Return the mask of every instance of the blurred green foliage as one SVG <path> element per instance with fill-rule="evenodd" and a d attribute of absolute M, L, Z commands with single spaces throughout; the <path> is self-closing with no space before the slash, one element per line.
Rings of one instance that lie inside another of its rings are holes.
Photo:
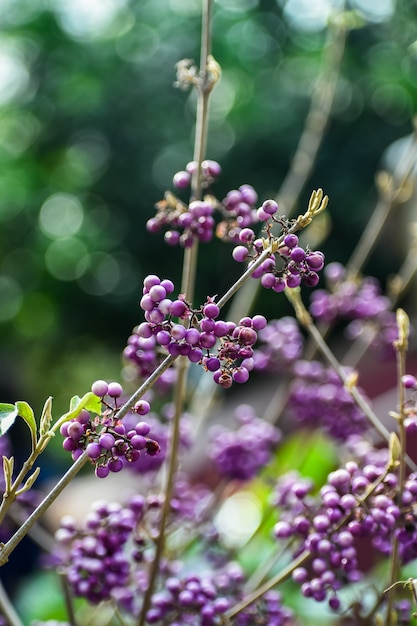
<path fill-rule="evenodd" d="M 149 235 L 143 227 L 176 172 L 192 158 L 195 96 L 174 88 L 176 62 L 184 57 L 199 59 L 201 0 L 5 0 L 0 7 L 0 374 L 3 402 L 26 398 L 36 409 L 52 394 L 63 412 L 71 395 L 84 393 L 93 379 L 119 377 L 121 351 L 133 325 L 139 320 L 138 299 L 142 277 L 152 271 L 179 280 L 182 251 L 165 247 L 160 236 Z M 220 0 L 214 4 L 213 53 L 223 68 L 222 81 L 213 93 L 207 157 L 220 160 L 224 172 L 215 190 L 220 197 L 243 182 L 255 185 L 261 200 L 276 194 L 287 171 L 303 127 L 315 79 L 320 70 L 331 0 Z M 417 100 L 416 4 L 412 2 L 354 0 L 346 8 L 357 12 L 361 26 L 350 31 L 330 125 L 312 176 L 301 199 L 302 208 L 313 187 L 323 187 L 329 196 L 333 230 L 325 248 L 329 260 L 345 260 L 369 216 L 375 199 L 372 178 L 389 143 L 410 133 Z M 231 249 L 216 242 L 217 267 L 212 265 L 213 253 L 201 254 L 198 297 L 220 292 L 229 286 L 239 269 L 229 262 Z M 393 271 L 386 254 L 379 254 L 370 269 Z M 279 316 L 281 303 L 264 304 Z"/>

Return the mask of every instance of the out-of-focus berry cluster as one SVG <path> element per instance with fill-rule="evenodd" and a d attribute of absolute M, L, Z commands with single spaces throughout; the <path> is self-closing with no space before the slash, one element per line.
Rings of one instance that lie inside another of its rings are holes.
<path fill-rule="evenodd" d="M 300 331 L 299 326 L 295 319 L 288 316 L 278 319 L 270 320 L 264 328 L 260 330 L 258 334 L 259 344 L 254 351 L 254 369 L 274 373 L 290 372 L 294 364 L 301 356 L 304 343 L 304 338 Z"/>
<path fill-rule="evenodd" d="M 85 451 L 95 468 L 96 477 L 104 478 L 111 472 L 118 472 L 122 470 L 126 462 L 132 463 L 138 460 L 142 454 L 155 455 L 161 450 L 158 442 L 148 436 L 151 428 L 147 422 L 138 419 L 132 429 L 127 429 L 125 424 L 119 419 L 117 414 L 120 407 L 117 401 L 122 395 L 122 388 L 120 384 L 115 382 L 108 383 L 99 379 L 92 384 L 92 392 L 101 399 L 102 411 L 99 415 L 93 414 L 84 408 L 77 417 L 64 423 L 60 428 L 60 432 L 64 437 L 63 448 L 71 453 L 74 460 L 80 457 Z M 150 409 L 149 403 L 145 400 L 140 400 L 134 405 L 134 410 L 137 415 L 146 415 Z"/>
<path fill-rule="evenodd" d="M 293 367 L 293 373 L 294 377 L 290 385 L 288 404 L 291 413 L 298 423 L 308 427 L 322 429 L 334 438 L 344 441 L 350 434 L 362 433 L 367 429 L 369 424 L 365 415 L 357 405 L 339 377 L 333 369 L 326 367 L 318 361 L 298 360 Z"/>
<path fill-rule="evenodd" d="M 333 262 L 326 266 L 324 273 L 327 289 L 320 289 L 312 292 L 309 308 L 311 315 L 317 320 L 329 323 L 344 320 L 349 322 L 346 331 L 348 338 L 353 340 L 359 337 L 366 339 L 370 336 L 370 346 L 392 352 L 392 345 L 398 334 L 395 314 L 391 310 L 391 301 L 382 294 L 381 286 L 375 278 L 369 277 L 353 279 L 349 278 L 343 265 L 337 262 Z"/>
<path fill-rule="evenodd" d="M 158 347 L 173 356 L 186 356 L 191 362 L 201 364 L 206 371 L 212 372 L 214 382 L 225 388 L 229 388 L 233 382 L 243 383 L 248 380 L 250 370 L 254 368 L 253 347 L 257 340 L 257 332 L 266 327 L 266 319 L 261 315 L 242 318 L 238 324 L 218 319 L 221 310 L 210 296 L 200 309 L 193 309 L 180 295 L 176 300 L 169 297 L 174 289 L 173 283 L 167 279 L 161 280 L 157 275 L 149 275 L 144 280 L 143 295 L 140 302 L 146 321 L 137 326 L 123 355 L 136 364 L 141 374 L 145 371 L 152 359 L 156 360 L 155 351 Z M 147 340 L 148 351 L 136 346 Z"/>
<path fill-rule="evenodd" d="M 154 544 L 158 536 L 159 520 L 163 498 L 150 495 L 145 497 L 137 494 L 132 496 L 125 506 L 116 503 L 96 502 L 82 524 L 77 523 L 74 518 L 67 516 L 61 520 L 61 525 L 56 534 L 57 545 L 53 557 L 54 563 L 64 571 L 71 589 L 76 596 L 83 597 L 93 604 L 108 600 L 116 601 L 120 610 L 128 615 L 137 616 L 141 610 L 143 593 L 148 583 L 148 568 L 154 554 Z M 163 560 L 161 564 L 159 586 L 152 595 L 146 615 L 146 623 L 163 625 L 220 626 L 225 612 L 242 599 L 245 579 L 242 569 L 237 563 L 230 561 L 217 567 L 212 564 L 206 573 L 201 573 L 201 561 L 196 575 L 188 568 L 183 573 L 181 561 L 171 562 Z M 185 524 L 198 521 L 198 511 L 209 495 L 207 490 L 190 486 L 186 480 L 179 477 L 173 497 L 170 503 L 171 511 L 169 518 L 168 535 Z M 275 591 L 265 595 L 237 616 L 236 623 L 242 626 L 248 626 L 253 624 L 283 626 L 290 626 L 291 611 L 282 606 L 280 594 Z M 204 532 L 201 524 L 198 532 Z"/>
<path fill-rule="evenodd" d="M 405 415 L 404 426 L 408 435 L 415 435 L 417 432 L 417 380 L 415 376 L 410 374 L 405 374 L 402 378 L 402 383 L 405 389 L 407 396 L 403 408 Z"/>
<path fill-rule="evenodd" d="M 246 405 L 240 405 L 235 410 L 234 417 L 239 426 L 238 430 L 232 430 L 219 425 L 213 426 L 209 432 L 210 456 L 223 478 L 241 480 L 245 481 L 254 478 L 262 468 L 266 466 L 270 460 L 273 451 L 279 442 L 281 437 L 280 430 L 256 416 L 253 407 Z"/>
<path fill-rule="evenodd" d="M 268 239 L 257 237 L 253 229 L 247 227 L 241 230 L 238 235 L 239 244 L 234 248 L 232 255 L 235 261 L 240 262 L 249 261 L 249 268 L 265 250 L 265 243 L 273 239 L 270 231 L 273 223 L 278 223 L 283 231 L 279 241 L 276 252 L 271 252 L 267 259 L 254 269 L 251 277 L 259 279 L 263 287 L 280 293 L 287 287 L 294 288 L 304 284 L 309 287 L 315 287 L 319 281 L 318 272 L 324 268 L 324 256 L 322 252 L 302 248 L 299 244 L 299 240 L 296 234 L 289 232 L 292 224 L 284 218 L 275 218 L 279 205 L 273 200 L 266 200 L 257 211 L 258 220 L 266 223 L 265 229 Z"/>

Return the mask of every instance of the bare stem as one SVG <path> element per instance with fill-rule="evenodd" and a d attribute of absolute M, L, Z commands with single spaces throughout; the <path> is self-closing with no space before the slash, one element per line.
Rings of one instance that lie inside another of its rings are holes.
<path fill-rule="evenodd" d="M 406 417 L 405 412 L 405 391 L 402 379 L 406 370 L 406 357 L 408 346 L 408 334 L 409 326 L 408 317 L 401 309 L 397 311 L 398 340 L 394 344 L 396 349 L 397 367 L 397 382 L 398 412 L 396 416 L 399 432 L 400 452 L 398 460 L 399 466 L 399 481 L 398 492 L 401 497 L 403 491 L 406 475 L 405 450 L 406 450 L 406 433 L 404 423 Z M 386 626 L 394 626 L 395 622 L 393 607 L 396 594 L 396 588 L 395 583 L 399 580 L 400 568 L 399 550 L 398 537 L 394 535 L 390 561 L 390 574 L 387 609 Z"/>
<path fill-rule="evenodd" d="M 315 344 L 326 360 L 335 371 L 358 406 L 363 412 L 379 434 L 389 443 L 390 437 L 390 432 L 382 423 L 358 389 L 351 376 L 346 373 L 330 349 L 312 320 L 302 301 L 298 291 L 286 289 L 286 293 L 289 300 L 293 304 L 296 316 L 299 321 L 306 329 L 312 338 Z M 417 471 L 417 466 L 408 455 L 404 454 L 404 458 L 407 464 L 413 471 Z"/>
<path fill-rule="evenodd" d="M 290 577 L 293 571 L 307 561 L 311 555 L 310 551 L 305 550 L 285 568 L 278 573 L 261 586 L 251 593 L 246 596 L 243 600 L 230 609 L 225 614 L 226 619 L 230 620 L 246 608 L 271 589 L 284 581 Z"/>
<path fill-rule="evenodd" d="M 144 597 L 141 612 L 139 617 L 138 626 L 144 626 L 159 571 L 160 562 L 164 551 L 165 543 L 166 528 L 170 511 L 173 486 L 178 463 L 178 453 L 180 438 L 180 424 L 184 406 L 184 401 L 186 393 L 188 362 L 186 358 L 182 357 L 177 359 L 177 377 L 174 400 L 175 410 L 169 447 L 169 464 L 167 478 L 164 493 L 164 500 L 158 538 L 156 542 L 154 559 L 151 564 L 148 584 Z M 196 82 L 197 96 L 197 109 L 194 151 L 194 160 L 197 164 L 192 180 L 192 188 L 190 201 L 201 199 L 202 191 L 201 164 L 206 151 L 208 124 L 208 110 L 209 98 L 213 85 L 210 81 L 208 66 L 211 42 L 211 10 L 212 0 L 204 0 L 202 14 L 202 28 L 200 59 L 200 81 Z M 195 238 L 191 247 L 185 249 L 184 254 L 181 293 L 185 294 L 188 301 L 192 301 L 194 296 L 198 251 L 198 242 Z"/>
<path fill-rule="evenodd" d="M 359 273 L 366 262 L 375 246 L 383 227 L 392 211 L 403 201 L 403 195 L 410 181 L 410 177 L 415 165 L 417 157 L 417 133 L 415 132 L 409 146 L 403 154 L 391 179 L 385 173 L 380 177 L 379 192 L 380 196 L 378 202 L 346 267 L 347 273 L 351 278 L 355 278 Z M 400 179 L 398 185 L 394 187 L 396 179 Z"/>
<path fill-rule="evenodd" d="M 88 458 L 85 452 L 73 464 L 59 481 L 48 494 L 7 543 L 0 546 L 0 566 L 6 563 L 10 554 L 26 535 L 32 527 L 43 515 L 49 507 L 63 490 L 73 479 L 85 464 Z"/>
<path fill-rule="evenodd" d="M 180 422 L 183 411 L 184 392 L 186 381 L 187 364 L 184 357 L 178 360 L 179 365 L 177 382 L 175 388 L 175 411 L 170 442 L 170 452 L 167 479 L 164 491 L 164 500 L 158 538 L 156 542 L 154 559 L 151 564 L 150 568 L 148 584 L 144 596 L 138 626 L 143 626 L 146 622 L 146 615 L 149 608 L 152 596 L 159 570 L 159 566 L 163 553 L 165 545 L 165 535 L 167 523 L 170 511 L 172 491 L 177 467 L 177 463 L 180 434 Z"/>

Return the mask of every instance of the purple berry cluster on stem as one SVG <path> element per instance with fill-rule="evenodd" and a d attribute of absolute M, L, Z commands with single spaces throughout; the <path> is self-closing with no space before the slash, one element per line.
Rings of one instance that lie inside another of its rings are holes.
<path fill-rule="evenodd" d="M 242 318 L 237 324 L 219 319 L 220 309 L 213 297 L 208 297 L 204 305 L 198 309 L 192 308 L 182 296 L 175 298 L 169 297 L 174 289 L 173 283 L 166 279 L 161 280 L 157 275 L 148 275 L 144 281 L 143 293 L 140 303 L 146 321 L 138 325 L 135 332 L 138 336 L 137 344 L 141 340 L 149 340 L 153 350 L 158 346 L 173 356 L 185 356 L 192 362 L 201 365 L 207 371 L 212 372 L 214 381 L 224 388 L 229 388 L 233 382 L 244 383 L 248 380 L 250 371 L 254 368 L 253 347 L 257 340 L 259 331 L 265 328 L 267 322 L 263 315 Z M 132 338 L 123 355 L 137 363 L 144 357 L 146 365 L 148 355 L 134 350 Z"/>
<path fill-rule="evenodd" d="M 308 550 L 310 556 L 305 565 L 296 568 L 292 575 L 294 581 L 300 585 L 303 595 L 319 602 L 327 599 L 330 607 L 335 610 L 340 609 L 340 600 L 337 593 L 342 587 L 361 578 L 362 572 L 359 566 L 358 541 L 366 539 L 370 548 L 386 556 L 391 553 L 394 537 L 399 541 L 399 552 L 401 563 L 407 563 L 417 557 L 417 516 L 415 509 L 417 498 L 417 476 L 414 472 L 407 479 L 402 489 L 397 475 L 388 464 L 388 450 L 375 453 L 367 451 L 361 463 L 350 461 L 344 466 L 330 473 L 318 496 L 312 496 L 312 483 L 294 473 L 283 476 L 277 483 L 275 502 L 280 511 L 280 520 L 275 524 L 274 535 L 280 540 L 292 539 L 297 541 L 296 555 Z"/>
<path fill-rule="evenodd" d="M 169 245 L 179 245 L 184 248 L 191 247 L 196 240 L 207 244 L 213 237 L 214 233 L 223 240 L 236 242 L 239 231 L 259 220 L 254 206 L 257 200 L 257 194 L 251 185 L 241 185 L 238 189 L 230 191 L 221 202 L 211 195 L 205 195 L 202 200 L 193 200 L 187 205 L 170 192 L 166 192 L 165 198 L 156 205 L 157 211 L 156 215 L 148 220 L 146 226 L 149 232 L 155 233 L 165 229 L 164 240 Z M 203 160 L 201 164 L 201 182 L 203 190 L 211 185 L 221 173 L 221 166 L 214 160 Z M 173 183 L 177 189 L 185 189 L 190 187 L 192 177 L 196 172 L 198 165 L 193 161 L 186 165 L 185 169 L 174 174 Z"/>
<path fill-rule="evenodd" d="M 320 251 L 311 251 L 300 246 L 298 236 L 290 231 L 291 225 L 289 221 L 284 218 L 274 217 L 279 208 L 275 200 L 266 200 L 257 211 L 258 219 L 266 224 L 265 229 L 267 237 L 266 241 L 277 241 L 276 250 L 253 271 L 252 277 L 260 280 L 263 287 L 281 293 L 286 287 L 295 288 L 303 284 L 309 287 L 315 287 L 319 281 L 319 272 L 324 266 L 324 254 Z M 249 268 L 265 249 L 265 239 L 257 237 L 251 228 L 247 227 L 240 231 L 238 237 L 239 243 L 232 252 L 233 259 L 238 262 L 249 261 Z M 282 235 L 279 240 L 271 236 L 271 230 L 274 223 L 278 223 L 282 230 Z"/>
<path fill-rule="evenodd" d="M 95 415 L 84 409 L 80 413 L 77 417 L 62 424 L 60 431 L 64 438 L 63 448 L 70 452 L 74 461 L 85 452 L 94 466 L 97 478 L 105 478 L 111 472 L 115 473 L 122 470 L 126 462 L 132 463 L 138 460 L 141 455 L 146 454 L 152 456 L 159 453 L 160 447 L 158 442 L 148 436 L 150 432 L 150 427 L 148 423 L 142 420 L 137 421 L 133 428 L 128 430 L 125 425 L 117 416 L 118 408 L 117 400 L 122 394 L 122 386 L 116 382 L 108 383 L 102 380 L 97 380 L 92 385 L 91 391 L 102 400 L 102 411 L 100 415 Z M 145 400 L 141 399 L 134 405 L 134 412 L 139 416 L 145 416 L 150 410 L 150 404 Z"/>

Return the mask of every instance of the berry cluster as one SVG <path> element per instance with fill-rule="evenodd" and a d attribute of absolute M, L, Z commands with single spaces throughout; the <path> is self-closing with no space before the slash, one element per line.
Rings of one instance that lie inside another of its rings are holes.
<path fill-rule="evenodd" d="M 164 240 L 167 244 L 188 247 L 192 246 L 194 241 L 209 242 L 212 238 L 215 231 L 218 237 L 224 240 L 236 241 L 239 231 L 258 220 L 254 206 L 257 200 L 257 195 L 254 189 L 249 185 L 241 185 L 239 189 L 230 191 L 221 202 L 209 194 L 204 196 L 203 200 L 194 200 L 188 205 L 183 202 L 170 192 L 166 192 L 165 198 L 156 205 L 157 211 L 156 215 L 148 220 L 146 226 L 149 232 L 155 233 L 165 228 Z M 218 177 L 221 171 L 220 165 L 216 161 L 204 160 L 201 165 L 202 187 L 206 188 Z M 185 170 L 177 172 L 174 176 L 173 183 L 176 188 L 183 189 L 190 186 L 192 177 L 195 173 L 198 165 L 193 161 L 187 164 Z M 216 226 L 215 213 L 220 216 L 220 222 Z"/>
<path fill-rule="evenodd" d="M 291 413 L 299 423 L 312 428 L 320 428 L 336 439 L 344 441 L 348 435 L 364 432 L 369 425 L 366 417 L 357 405 L 339 377 L 332 368 L 328 368 L 316 361 L 299 360 L 293 367 L 294 378 L 291 383 L 288 404 Z"/>
<path fill-rule="evenodd" d="M 128 430 L 123 422 L 117 417 L 118 407 L 117 400 L 122 394 L 122 388 L 119 383 L 113 382 L 109 383 L 99 380 L 94 382 L 91 391 L 102 400 L 102 411 L 100 415 L 93 415 L 84 408 L 77 417 L 64 423 L 61 427 L 60 432 L 64 437 L 63 448 L 71 453 L 74 461 L 85 451 L 95 467 L 96 476 L 103 479 L 111 472 L 118 472 L 122 470 L 126 461 L 130 463 L 137 461 L 142 454 L 154 455 L 158 453 L 160 449 L 159 445 L 155 440 L 148 437 L 150 430 L 149 423 L 142 421 L 138 421 L 133 428 Z M 146 400 L 139 400 L 135 405 L 134 410 L 136 414 L 143 416 L 149 412 L 150 406 Z"/>
<path fill-rule="evenodd" d="M 279 223 L 283 231 L 282 241 L 277 248 L 277 252 L 273 253 L 252 272 L 252 278 L 259 278 L 263 287 L 280 293 L 287 287 L 294 288 L 300 286 L 302 282 L 309 287 L 315 287 L 319 281 L 318 272 L 324 268 L 324 254 L 320 251 L 311 251 L 300 246 L 298 237 L 293 233 L 288 232 L 291 224 L 283 218 L 275 218 L 274 216 L 278 209 L 277 202 L 267 199 L 257 211 L 257 216 L 260 221 L 267 222 L 266 231 L 268 239 L 272 238 L 270 233 L 273 222 Z M 255 233 L 251 228 L 247 227 L 241 230 L 238 235 L 239 244 L 234 248 L 232 255 L 235 261 L 243 262 L 249 259 L 249 268 L 264 250 L 264 239 L 256 237 Z"/>
<path fill-rule="evenodd" d="M 274 320 L 270 320 L 265 327 L 259 331 L 258 336 L 260 344 L 258 349 L 254 350 L 254 370 L 273 372 L 288 372 L 288 370 L 301 356 L 304 343 L 304 339 L 301 333 L 298 325 L 294 318 L 287 316 Z"/>
<path fill-rule="evenodd" d="M 146 415 L 146 422 L 150 428 L 154 439 L 158 442 L 159 450 L 158 454 L 151 455 L 147 454 L 141 454 L 135 461 L 131 461 L 127 464 L 127 468 L 133 472 L 141 474 L 148 472 L 154 472 L 160 469 L 166 458 L 170 433 L 170 424 L 173 414 L 173 405 L 170 403 L 165 403 L 160 408 L 158 413 L 151 412 Z M 181 451 L 185 451 L 190 448 L 191 442 L 191 421 L 188 414 L 184 413 L 181 417 L 180 422 L 180 439 L 179 443 Z M 123 424 L 128 432 L 136 429 L 137 416 L 133 413 L 128 413 L 123 420 Z"/>
<path fill-rule="evenodd" d="M 147 614 L 147 623 L 160 625 L 168 623 L 172 626 L 179 626 L 186 624 L 193 626 L 219 626 L 225 622 L 223 616 L 231 606 L 241 599 L 244 576 L 240 566 L 231 561 L 227 567 L 213 574 L 201 575 L 191 574 L 183 578 L 175 576 L 167 579 L 163 590 L 154 594 L 152 598 L 152 604 Z M 270 592 L 241 612 L 233 621 L 239 626 L 247 626 L 255 624 L 262 626 L 289 626 L 292 620 L 292 612 L 287 608 L 282 606 L 280 593 Z"/>
<path fill-rule="evenodd" d="M 385 555 L 390 554 L 394 535 L 398 538 L 400 555 L 403 564 L 417 557 L 417 516 L 414 510 L 417 499 L 417 474 L 409 476 L 400 494 L 397 475 L 387 469 L 387 449 L 383 455 L 379 453 L 373 457 L 378 463 L 358 463 L 350 460 L 344 467 L 330 473 L 326 484 L 320 490 L 318 502 L 311 496 L 312 484 L 294 473 L 286 476 L 278 483 L 275 504 L 281 509 L 281 516 L 274 529 L 275 536 L 280 539 L 299 539 L 297 553 L 309 550 L 311 556 L 306 564 L 295 569 L 293 573 L 293 580 L 300 585 L 303 595 L 321 602 L 327 598 L 331 608 L 337 610 L 341 604 L 336 592 L 344 585 L 360 579 L 361 575 L 358 564 L 357 540 L 367 537 L 369 544 Z M 385 464 L 381 462 L 385 456 Z"/>
<path fill-rule="evenodd" d="M 259 220 L 255 206 L 259 197 L 251 185 L 245 184 L 236 189 L 229 191 L 218 207 L 223 219 L 219 223 L 216 230 L 216 234 L 220 239 L 229 241 L 237 244 L 240 240 L 239 238 L 240 232 L 255 223 Z"/>
<path fill-rule="evenodd" d="M 54 535 L 58 546 L 55 552 L 55 557 L 65 569 L 68 581 L 75 595 L 86 598 L 89 602 L 96 604 L 111 597 L 114 588 L 122 587 L 128 582 L 130 570 L 129 560 L 123 549 L 129 538 L 137 522 L 135 511 L 129 508 L 123 508 L 120 504 L 97 502 L 85 520 L 85 526 L 79 528 L 75 520 L 69 516 L 62 518 L 60 527 Z"/>
<path fill-rule="evenodd" d="M 212 371 L 214 382 L 227 389 L 234 382 L 243 383 L 248 380 L 250 370 L 254 368 L 253 347 L 257 340 L 257 332 L 266 327 L 266 319 L 260 315 L 242 318 L 238 324 L 228 321 L 219 320 L 220 309 L 210 296 L 201 309 L 192 309 L 183 298 L 173 299 L 168 297 L 174 289 L 173 283 L 168 279 L 161 280 L 158 276 L 150 275 L 144 279 L 143 295 L 139 304 L 144 311 L 146 322 L 141 323 L 136 329 L 138 339 L 131 337 L 129 345 L 124 354 L 138 364 L 145 358 L 144 369 L 151 358 L 148 353 L 144 354 L 134 348 L 134 344 L 141 340 L 150 340 L 149 347 L 153 350 L 157 344 L 173 356 L 186 356 L 191 362 L 201 364 L 206 371 Z"/>
<path fill-rule="evenodd" d="M 248 405 L 240 405 L 235 409 L 234 418 L 241 426 L 236 430 L 231 430 L 219 425 L 212 427 L 209 433 L 210 449 L 210 456 L 222 477 L 226 478 L 246 481 L 253 479 L 264 466 L 270 461 L 271 455 L 281 438 L 280 431 L 272 425 L 256 416 L 253 408 Z"/>
<path fill-rule="evenodd" d="M 371 331 L 371 346 L 385 349 L 389 347 L 392 353 L 392 344 L 398 335 L 395 315 L 391 310 L 390 300 L 382 294 L 381 287 L 376 279 L 369 277 L 354 280 L 349 278 L 343 265 L 336 262 L 327 265 L 324 272 L 327 288 L 318 290 L 312 293 L 310 305 L 310 312 L 315 319 L 329 323 L 339 320 L 346 320 L 350 322 L 346 330 L 349 339 L 355 339 L 360 336 L 366 338 Z"/>

